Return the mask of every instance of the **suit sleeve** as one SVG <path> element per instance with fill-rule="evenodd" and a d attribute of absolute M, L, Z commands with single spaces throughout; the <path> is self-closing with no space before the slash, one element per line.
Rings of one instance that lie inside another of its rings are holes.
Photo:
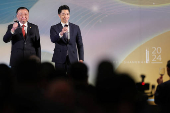
<path fill-rule="evenodd" d="M 3 38 L 3 41 L 6 43 L 10 42 L 10 41 L 12 38 L 13 34 L 11 33 L 12 25 L 9 25 L 6 33 Z"/>
<path fill-rule="evenodd" d="M 62 40 L 66 45 L 67 43 L 67 42 L 65 38 L 65 36 L 64 34 L 62 38 L 61 39 L 59 35 L 60 31 L 57 31 L 54 26 L 51 26 L 50 31 L 50 36 L 51 42 L 55 43 L 61 41 Z"/>
<path fill-rule="evenodd" d="M 163 84 L 159 84 L 161 85 L 158 85 L 155 93 L 155 97 L 154 100 L 157 105 L 161 105 L 165 103 L 166 99 L 166 93 L 167 93 L 165 89 L 164 88 Z"/>
<path fill-rule="evenodd" d="M 36 26 L 36 54 L 40 59 L 41 61 L 41 49 L 40 38 L 38 26 Z"/>
<path fill-rule="evenodd" d="M 80 29 L 78 26 L 78 30 L 76 38 L 77 48 L 78 50 L 79 60 L 83 60 L 84 62 L 84 49 L 83 42 Z"/>

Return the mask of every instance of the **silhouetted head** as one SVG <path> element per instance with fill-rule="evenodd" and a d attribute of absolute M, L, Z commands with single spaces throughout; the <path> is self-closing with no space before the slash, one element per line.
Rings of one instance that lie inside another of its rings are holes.
<path fill-rule="evenodd" d="M 0 64 L 0 101 L 1 99 L 0 103 L 0 112 L 2 112 L 1 110 L 3 110 L 4 106 L 5 105 L 7 105 L 3 103 L 5 102 L 6 103 L 10 97 L 11 93 L 12 95 L 13 89 L 13 85 L 14 85 L 12 81 L 11 73 L 11 69 L 5 64 Z"/>
<path fill-rule="evenodd" d="M 170 60 L 168 60 L 167 63 L 167 73 L 169 77 L 170 75 Z"/>
<path fill-rule="evenodd" d="M 107 78 L 110 77 L 117 75 L 115 73 L 113 64 L 109 61 L 101 61 L 98 66 L 97 71 L 96 81 L 96 85 L 100 84 L 101 82 L 102 81 Z"/>
<path fill-rule="evenodd" d="M 87 67 L 84 63 L 76 62 L 72 64 L 71 64 L 70 68 L 69 75 L 73 80 L 82 81 L 87 81 L 88 75 L 88 68 Z"/>
<path fill-rule="evenodd" d="M 30 59 L 27 59 L 20 61 L 18 66 L 17 67 L 16 75 L 17 77 L 17 81 L 20 83 L 36 83 L 38 82 L 40 78 L 39 74 L 40 68 L 40 63 L 36 63 L 38 62 L 35 60 Z"/>

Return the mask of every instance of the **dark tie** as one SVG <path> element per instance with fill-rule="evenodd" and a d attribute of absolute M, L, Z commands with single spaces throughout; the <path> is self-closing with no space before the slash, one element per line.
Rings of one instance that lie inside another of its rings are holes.
<path fill-rule="evenodd" d="M 25 30 L 24 29 L 25 25 L 22 25 L 22 32 L 25 39 Z"/>
<path fill-rule="evenodd" d="M 68 30 L 65 34 L 67 43 L 68 43 Z M 64 27 L 68 27 L 67 23 L 66 25 L 65 23 Z"/>

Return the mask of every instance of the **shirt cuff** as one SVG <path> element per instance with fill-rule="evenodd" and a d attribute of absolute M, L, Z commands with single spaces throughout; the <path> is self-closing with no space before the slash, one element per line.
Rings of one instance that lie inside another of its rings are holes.
<path fill-rule="evenodd" d="M 14 34 L 14 31 L 13 33 L 11 28 L 11 33 Z"/>
<path fill-rule="evenodd" d="M 59 32 L 59 37 L 61 38 L 64 37 L 60 35 L 60 34 Z"/>

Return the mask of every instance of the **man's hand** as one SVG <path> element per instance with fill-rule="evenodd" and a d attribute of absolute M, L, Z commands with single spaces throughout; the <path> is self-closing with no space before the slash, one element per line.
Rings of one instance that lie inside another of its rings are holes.
<path fill-rule="evenodd" d="M 10 30 L 13 32 L 15 32 L 16 28 L 17 30 L 18 24 L 16 21 L 13 25 L 12 29 Z"/>
<path fill-rule="evenodd" d="M 163 79 L 161 77 L 157 79 L 157 83 L 159 84 L 163 83 Z"/>
<path fill-rule="evenodd" d="M 79 60 L 79 62 L 83 63 L 83 60 Z"/>
<path fill-rule="evenodd" d="M 60 33 L 61 36 L 64 36 L 62 35 L 68 31 L 68 27 L 63 27 L 62 31 Z"/>

